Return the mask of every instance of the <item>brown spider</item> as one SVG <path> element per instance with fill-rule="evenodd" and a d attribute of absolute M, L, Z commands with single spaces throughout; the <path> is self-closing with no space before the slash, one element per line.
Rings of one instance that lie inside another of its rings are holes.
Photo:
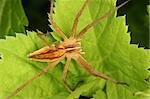
<path fill-rule="evenodd" d="M 77 34 L 76 33 L 79 17 L 80 17 L 89 0 L 85 0 L 79 11 L 75 17 L 75 18 L 72 29 L 71 36 L 68 38 L 63 31 L 59 28 L 55 22 L 52 17 L 53 11 L 53 6 L 54 0 L 51 0 L 51 5 L 49 17 L 49 20 L 51 24 L 54 29 L 63 39 L 64 40 L 56 44 L 50 45 L 46 42 L 44 42 L 48 45 L 36 51 L 31 53 L 28 55 L 29 59 L 37 61 L 46 62 L 51 62 L 47 67 L 42 70 L 36 75 L 31 79 L 26 82 L 17 89 L 9 96 L 6 98 L 8 99 L 12 96 L 16 95 L 16 94 L 30 83 L 37 78 L 47 71 L 51 68 L 57 65 L 60 61 L 66 57 L 67 59 L 66 64 L 65 62 L 64 70 L 62 76 L 64 83 L 72 90 L 74 89 L 67 83 L 66 79 L 68 67 L 71 60 L 72 59 L 73 59 L 82 67 L 88 72 L 94 76 L 102 78 L 106 80 L 109 80 L 116 84 L 125 84 L 121 82 L 113 79 L 108 76 L 107 75 L 100 72 L 94 70 L 90 64 L 82 57 L 82 47 L 80 43 L 80 40 L 87 30 L 88 30 L 92 27 L 97 24 L 103 19 L 104 19 L 109 16 L 121 7 L 128 3 L 128 1 L 127 1 L 115 8 L 106 13 L 102 16 L 96 19 L 92 22 L 86 26 Z"/>

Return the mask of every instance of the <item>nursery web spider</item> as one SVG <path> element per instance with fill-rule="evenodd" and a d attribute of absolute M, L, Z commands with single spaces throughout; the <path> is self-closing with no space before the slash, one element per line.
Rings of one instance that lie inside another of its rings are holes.
<path fill-rule="evenodd" d="M 49 20 L 51 24 L 54 29 L 63 39 L 64 40 L 56 44 L 50 45 L 47 42 L 46 44 L 48 45 L 36 51 L 31 53 L 28 55 L 29 59 L 37 61 L 46 62 L 51 62 L 47 67 L 42 70 L 31 79 L 26 82 L 18 88 L 9 96 L 6 98 L 8 99 L 12 96 L 16 95 L 17 93 L 29 84 L 34 80 L 46 72 L 51 68 L 57 65 L 60 61 L 66 57 L 67 58 L 66 62 L 64 66 L 64 70 L 62 76 L 64 83 L 72 90 L 73 90 L 71 86 L 67 83 L 66 79 L 68 67 L 71 60 L 72 59 L 73 59 L 82 67 L 88 72 L 94 76 L 102 78 L 106 80 L 109 80 L 116 84 L 126 84 L 119 81 L 113 79 L 105 74 L 102 73 L 94 70 L 90 64 L 82 57 L 82 47 L 80 43 L 80 40 L 86 32 L 87 31 L 92 27 L 97 24 L 102 20 L 108 17 L 109 16 L 121 7 L 128 3 L 129 0 L 118 6 L 119 7 L 114 8 L 100 17 L 94 20 L 83 28 L 77 35 L 76 32 L 79 18 L 82 14 L 84 9 L 87 5 L 89 0 L 85 0 L 79 11 L 75 17 L 75 19 L 73 25 L 71 34 L 69 38 L 65 35 L 65 34 L 58 26 L 55 22 L 52 17 L 53 13 L 53 10 L 54 0 L 51 0 L 51 5 L 49 17 Z"/>

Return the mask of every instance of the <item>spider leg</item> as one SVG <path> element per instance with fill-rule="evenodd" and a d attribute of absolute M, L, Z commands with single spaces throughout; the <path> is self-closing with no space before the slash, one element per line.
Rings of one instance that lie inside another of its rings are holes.
<path fill-rule="evenodd" d="M 48 16 L 49 16 L 49 22 L 50 22 L 54 29 L 63 39 L 67 39 L 67 38 L 65 34 L 54 21 L 52 15 L 53 17 L 53 10 L 54 0 L 51 0 L 50 13 Z"/>
<path fill-rule="evenodd" d="M 89 0 L 85 0 L 83 5 L 80 9 L 75 18 L 72 29 L 71 37 L 74 37 L 76 33 L 78 22 L 79 18 L 81 15 L 84 9 L 88 3 Z"/>
<path fill-rule="evenodd" d="M 81 68 L 82 67 L 87 71 L 94 76 L 102 78 L 106 80 L 112 81 L 113 83 L 118 84 L 127 84 L 113 79 L 105 74 L 102 73 L 94 70 L 88 62 L 80 55 L 79 56 L 73 57 L 77 62 L 79 65 L 80 63 Z"/>
<path fill-rule="evenodd" d="M 69 85 L 66 79 L 68 70 L 68 67 L 71 60 L 71 57 L 67 57 L 67 59 L 66 63 L 64 67 L 64 72 L 63 70 L 62 78 L 64 82 L 65 85 L 71 90 L 75 89 Z"/>
<path fill-rule="evenodd" d="M 63 58 L 59 58 L 58 60 L 50 64 L 42 70 L 32 78 L 20 86 L 13 92 L 7 97 L 6 98 L 6 99 L 10 99 L 13 95 L 14 96 L 24 88 L 28 85 L 34 80 L 39 77 L 46 72 L 51 68 L 57 65 L 62 59 Z"/>
<path fill-rule="evenodd" d="M 43 35 L 45 35 L 45 34 L 38 30 L 37 31 L 37 36 L 43 41 L 46 46 L 50 46 L 48 42 L 44 37 L 43 39 Z"/>
<path fill-rule="evenodd" d="M 83 35 L 92 27 L 97 24 L 104 19 L 111 15 L 120 8 L 128 3 L 130 0 L 127 0 L 127 1 L 118 6 L 119 7 L 114 8 L 106 13 L 102 16 L 96 19 L 86 26 L 80 31 L 76 37 L 78 39 L 82 38 Z"/>

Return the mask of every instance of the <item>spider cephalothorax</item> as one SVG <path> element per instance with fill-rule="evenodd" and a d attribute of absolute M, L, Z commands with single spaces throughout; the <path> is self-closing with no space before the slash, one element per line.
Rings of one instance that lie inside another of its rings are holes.
<path fill-rule="evenodd" d="M 67 87 L 68 87 L 72 90 L 74 90 L 67 82 L 66 78 L 69 64 L 71 61 L 71 59 L 73 59 L 82 67 L 88 72 L 92 75 L 98 77 L 103 78 L 103 79 L 112 81 L 113 83 L 120 84 L 125 84 L 121 82 L 113 79 L 105 74 L 102 73 L 94 70 L 90 64 L 82 57 L 82 49 L 81 45 L 80 40 L 86 32 L 87 31 L 92 27 L 97 24 L 103 19 L 104 19 L 109 16 L 113 13 L 118 9 L 127 3 L 128 1 L 120 5 L 116 8 L 114 8 L 100 17 L 94 20 L 83 28 L 80 32 L 76 34 L 77 27 L 79 18 L 81 15 L 89 0 L 85 0 L 83 6 L 82 5 L 79 11 L 75 17 L 75 19 L 72 27 L 72 31 L 70 37 L 68 38 L 65 34 L 58 26 L 55 22 L 52 17 L 53 13 L 53 5 L 54 1 L 52 0 L 51 1 L 51 6 L 50 11 L 51 9 L 49 16 L 49 20 L 55 32 L 59 34 L 63 39 L 62 41 L 54 44 L 50 45 L 46 42 L 47 46 L 44 47 L 36 51 L 31 53 L 28 55 L 29 59 L 37 61 L 46 62 L 51 62 L 49 65 L 42 70 L 36 75 L 31 79 L 26 82 L 22 85 L 9 96 L 8 95 L 7 99 L 16 94 L 30 83 L 41 75 L 46 72 L 51 68 L 57 65 L 60 61 L 66 57 L 66 62 L 64 66 L 64 70 L 62 74 L 62 76 L 63 80 Z"/>
<path fill-rule="evenodd" d="M 82 49 L 81 45 L 80 40 L 78 40 L 74 38 L 70 37 L 72 38 L 66 39 L 62 42 L 59 44 L 63 46 L 67 53 L 68 52 L 69 53 L 76 52 L 80 53 Z"/>

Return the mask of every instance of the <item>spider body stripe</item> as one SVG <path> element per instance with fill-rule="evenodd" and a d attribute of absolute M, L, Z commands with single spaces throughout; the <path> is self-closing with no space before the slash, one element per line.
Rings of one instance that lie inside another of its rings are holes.
<path fill-rule="evenodd" d="M 60 49 L 56 50 L 52 52 L 48 52 L 40 54 L 35 55 L 28 57 L 31 59 L 42 59 L 40 60 L 44 59 L 47 59 L 52 60 L 58 58 L 59 58 L 64 55 L 66 51 L 63 49 Z"/>

